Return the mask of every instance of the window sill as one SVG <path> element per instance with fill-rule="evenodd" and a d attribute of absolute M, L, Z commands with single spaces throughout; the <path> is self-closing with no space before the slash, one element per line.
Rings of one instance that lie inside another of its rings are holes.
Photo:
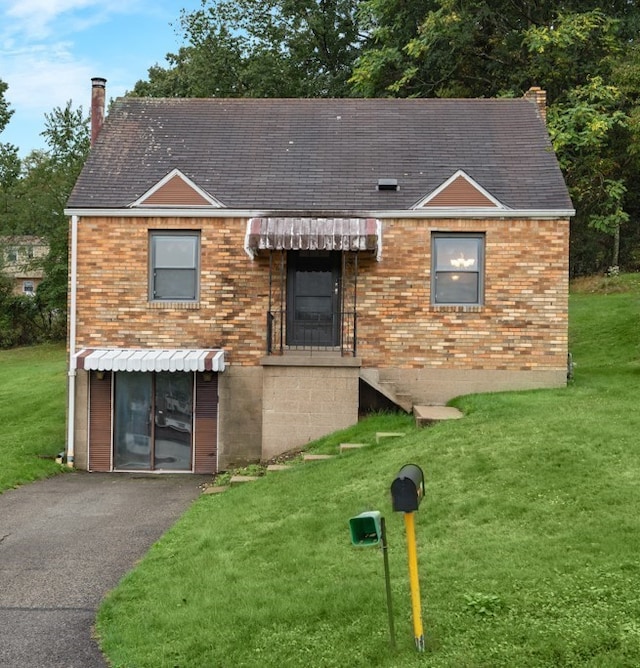
<path fill-rule="evenodd" d="M 481 304 L 466 305 L 444 304 L 432 304 L 430 307 L 430 311 L 434 312 L 455 313 L 479 313 L 483 311 L 485 307 Z"/>
<path fill-rule="evenodd" d="M 200 306 L 199 302 L 163 301 L 156 301 L 152 302 L 148 302 L 147 307 L 153 310 L 198 310 Z"/>

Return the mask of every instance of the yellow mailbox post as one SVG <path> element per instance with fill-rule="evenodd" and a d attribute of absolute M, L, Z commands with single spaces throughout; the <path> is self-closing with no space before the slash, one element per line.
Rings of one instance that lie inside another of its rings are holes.
<path fill-rule="evenodd" d="M 417 651 L 424 651 L 424 635 L 422 619 L 418 569 L 414 514 L 418 509 L 424 495 L 424 476 L 420 467 L 414 464 L 409 464 L 402 467 L 391 486 L 392 506 L 394 511 L 404 513 L 404 517 L 407 540 L 408 560 L 411 594 L 414 635 Z"/>

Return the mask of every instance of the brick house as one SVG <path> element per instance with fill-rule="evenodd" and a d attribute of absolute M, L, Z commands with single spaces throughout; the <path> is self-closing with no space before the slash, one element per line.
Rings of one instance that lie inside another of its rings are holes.
<path fill-rule="evenodd" d="M 8 237 L 0 237 L 0 271 L 12 281 L 12 288 L 13 294 L 18 295 L 34 296 L 37 288 L 43 279 L 44 273 L 42 267 L 42 262 L 47 255 L 49 250 L 47 243 L 41 238 L 30 235 L 17 235 Z"/>
<path fill-rule="evenodd" d="M 94 80 L 94 146 L 67 205 L 71 223 L 68 460 L 80 468 L 98 471 L 124 470 L 212 472 L 250 461 L 266 460 L 326 433 L 356 423 L 360 412 L 383 403 L 410 411 L 416 404 L 439 404 L 465 393 L 562 386 L 566 383 L 569 219 L 574 212 L 544 124 L 544 93 L 537 88 L 521 99 L 118 99 L 103 126 L 104 80 Z"/>

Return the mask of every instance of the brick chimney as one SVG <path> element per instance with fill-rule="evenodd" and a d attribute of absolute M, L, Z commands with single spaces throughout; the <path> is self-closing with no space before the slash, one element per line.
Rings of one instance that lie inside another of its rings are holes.
<path fill-rule="evenodd" d="M 524 95 L 523 97 L 531 101 L 537 105 L 540 116 L 543 121 L 546 125 L 546 91 L 537 86 L 532 86 Z"/>
<path fill-rule="evenodd" d="M 93 146 L 97 138 L 104 121 L 105 103 L 105 93 L 106 79 L 99 77 L 95 77 L 91 79 L 92 85 L 91 108 L 91 145 Z"/>

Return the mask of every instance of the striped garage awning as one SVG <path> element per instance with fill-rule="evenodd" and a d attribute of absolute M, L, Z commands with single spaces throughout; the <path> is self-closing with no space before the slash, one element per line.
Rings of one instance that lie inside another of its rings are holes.
<path fill-rule="evenodd" d="M 201 372 L 206 371 L 223 372 L 225 367 L 224 350 L 220 349 L 119 349 L 84 349 L 75 354 L 76 365 L 78 369 L 101 371 L 127 371 L 158 372 L 162 371 L 179 372 Z"/>
<path fill-rule="evenodd" d="M 248 220 L 245 241 L 245 250 L 252 258 L 259 250 L 314 250 L 354 252 L 359 251 L 369 251 L 375 254 L 379 261 L 381 254 L 381 220 L 374 218 L 339 217 L 255 217 Z"/>

